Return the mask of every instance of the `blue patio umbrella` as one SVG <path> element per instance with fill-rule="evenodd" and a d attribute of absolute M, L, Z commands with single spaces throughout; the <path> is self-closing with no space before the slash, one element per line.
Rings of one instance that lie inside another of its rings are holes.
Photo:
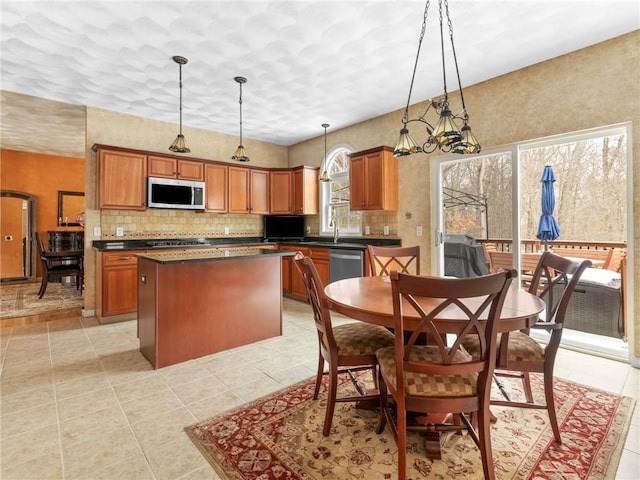
<path fill-rule="evenodd" d="M 536 237 L 544 242 L 545 250 L 547 250 L 547 242 L 552 241 L 558 238 L 560 234 L 560 228 L 553 214 L 555 206 L 555 198 L 554 187 L 555 177 L 551 166 L 547 165 L 544 169 L 541 177 L 542 189 L 541 199 L 542 213 L 539 222 L 539 226 L 537 232 Z"/>

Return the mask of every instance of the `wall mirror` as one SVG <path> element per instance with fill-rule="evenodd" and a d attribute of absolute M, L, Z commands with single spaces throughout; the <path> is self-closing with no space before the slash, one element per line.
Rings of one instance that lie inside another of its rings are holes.
<path fill-rule="evenodd" d="M 67 226 L 83 226 L 78 220 L 79 215 L 85 211 L 85 205 L 84 192 L 64 191 L 58 191 L 58 225 Z"/>
<path fill-rule="evenodd" d="M 35 282 L 36 272 L 36 249 L 34 240 L 36 224 L 36 197 L 28 193 L 8 190 L 1 190 L 0 195 L 0 206 L 2 213 L 0 220 L 0 234 L 1 238 L 0 259 L 0 282 L 5 283 Z"/>

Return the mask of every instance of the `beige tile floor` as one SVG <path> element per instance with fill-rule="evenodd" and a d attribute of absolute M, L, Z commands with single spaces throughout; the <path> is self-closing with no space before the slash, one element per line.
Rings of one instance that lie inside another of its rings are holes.
<path fill-rule="evenodd" d="M 94 319 L 75 319 L 1 330 L 1 479 L 7 479 L 215 479 L 219 478 L 182 431 L 184 427 L 313 375 L 316 363 L 317 342 L 309 305 L 286 298 L 284 302 L 283 336 L 155 371 L 138 351 L 135 321 L 100 326 Z M 640 371 L 626 364 L 562 350 L 557 363 L 556 376 L 640 399 Z M 636 409 L 617 475 L 618 479 L 637 479 L 640 471 L 640 415 Z"/>

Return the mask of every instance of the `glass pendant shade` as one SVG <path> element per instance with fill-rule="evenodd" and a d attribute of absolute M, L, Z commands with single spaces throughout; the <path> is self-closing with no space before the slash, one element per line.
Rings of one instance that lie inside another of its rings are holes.
<path fill-rule="evenodd" d="M 407 128 L 402 128 L 400 132 L 400 136 L 397 144 L 394 150 L 393 156 L 397 157 L 406 156 L 417 153 L 421 152 L 422 148 L 416 143 L 410 135 Z"/>
<path fill-rule="evenodd" d="M 179 153 L 188 153 L 191 151 L 190 150 L 187 145 L 186 142 L 185 138 L 183 134 L 178 134 L 176 138 L 169 148 L 171 151 Z"/>
<path fill-rule="evenodd" d="M 319 180 L 322 182 L 330 182 L 331 180 L 326 169 L 325 168 L 319 178 Z"/>
<path fill-rule="evenodd" d="M 431 137 L 436 144 L 444 146 L 448 146 L 461 140 L 462 136 L 459 129 L 456 124 L 449 109 L 445 108 L 442 112 L 439 119 L 434 128 Z"/>
<path fill-rule="evenodd" d="M 463 154 L 474 154 L 479 153 L 481 148 L 479 143 L 468 125 L 464 125 L 461 130 L 462 137 L 461 141 L 456 143 L 453 147 L 451 151 L 454 153 Z"/>
<path fill-rule="evenodd" d="M 245 149 L 243 145 L 239 145 L 236 150 L 233 156 L 232 155 L 232 160 L 238 161 L 241 162 L 248 162 L 249 158 L 246 154 L 246 153 Z"/>

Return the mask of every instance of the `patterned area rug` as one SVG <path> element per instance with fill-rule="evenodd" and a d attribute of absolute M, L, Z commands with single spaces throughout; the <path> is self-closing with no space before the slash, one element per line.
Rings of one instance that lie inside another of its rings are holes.
<path fill-rule="evenodd" d="M 357 409 L 350 403 L 337 403 L 330 436 L 322 437 L 322 425 L 326 403 L 322 397 L 317 402 L 312 400 L 314 382 L 309 380 L 185 429 L 187 433 L 221 478 L 229 480 L 397 479 L 397 448 L 388 428 L 379 436 L 375 432 L 378 415 L 376 411 Z M 558 379 L 556 383 L 557 410 L 563 441 L 562 445 L 555 445 L 545 410 L 492 408 L 499 420 L 492 427 L 493 458 L 497 479 L 614 479 L 628 430 L 635 401 L 630 398 L 608 393 Z M 451 435 L 444 441 L 442 459 L 433 461 L 426 458 L 424 444 L 419 434 L 412 434 L 409 443 L 409 479 L 427 478 L 440 479 L 479 479 L 483 477 L 479 452 L 469 435 Z M 541 379 L 534 375 L 534 397 L 542 398 Z M 508 384 L 514 396 L 519 396 L 517 381 Z M 344 381 L 340 388 L 348 388 Z"/>
<path fill-rule="evenodd" d="M 76 286 L 66 286 L 59 283 L 49 283 L 43 297 L 38 300 L 38 292 L 40 287 L 39 283 L 32 283 L 5 285 L 0 286 L 1 307 L 0 314 L 0 319 L 48 314 L 68 310 L 74 310 L 79 315 L 83 305 L 83 298 Z"/>

